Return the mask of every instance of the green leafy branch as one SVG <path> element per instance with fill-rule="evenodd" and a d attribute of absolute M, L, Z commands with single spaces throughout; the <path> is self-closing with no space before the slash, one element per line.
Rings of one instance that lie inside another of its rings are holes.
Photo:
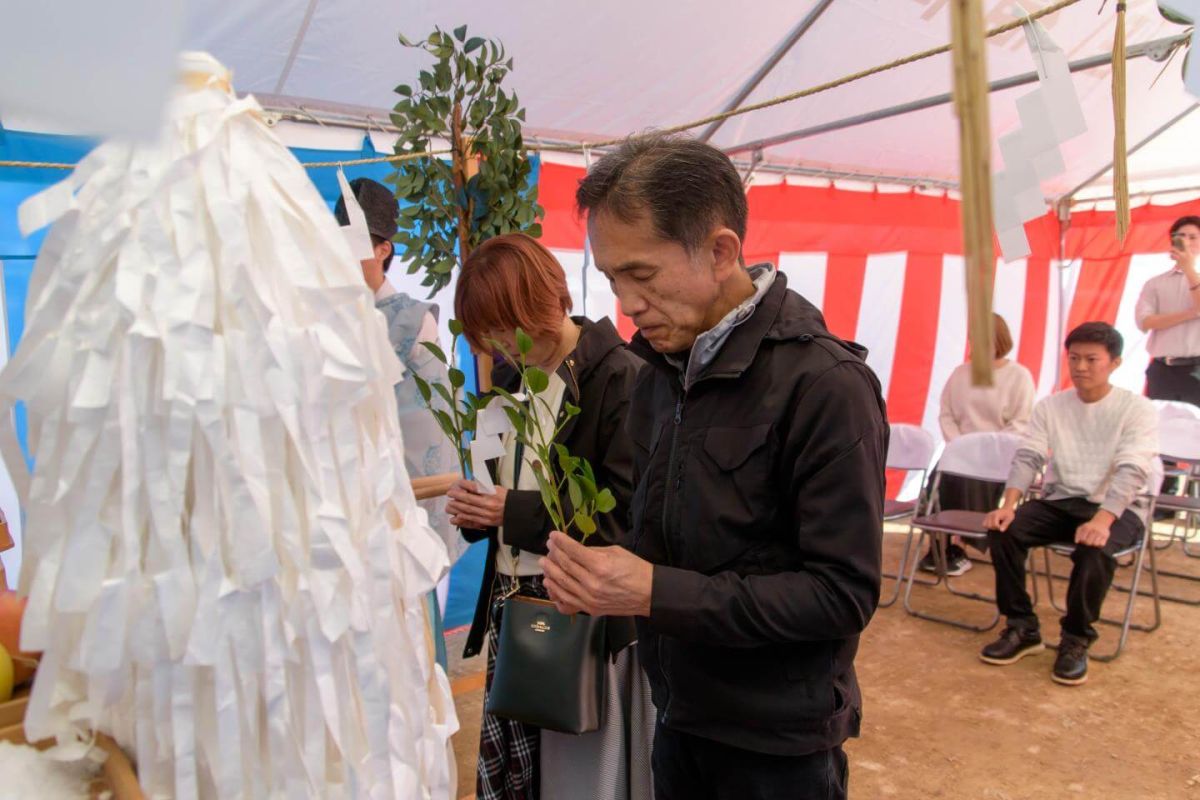
<path fill-rule="evenodd" d="M 538 220 L 545 213 L 537 201 L 537 187 L 520 128 L 526 116 L 515 93 L 506 93 L 501 85 L 513 68 L 513 60 L 498 41 L 468 36 L 465 24 L 449 34 L 437 28 L 423 41 L 413 42 L 401 34 L 398 41 L 405 47 L 424 50 L 436 60 L 431 68 L 420 71 L 418 85 L 401 84 L 394 89 L 399 98 L 390 119 L 400 132 L 394 150 L 399 155 L 430 152 L 433 138 L 451 141 L 451 162 L 432 157 L 399 162 L 396 172 L 388 177 L 402 206 L 395 245 L 410 274 L 425 270 L 424 286 L 430 287 L 431 295 L 448 284 L 456 262 L 460 266 L 473 249 L 492 236 L 521 231 L 536 237 L 542 235 Z"/>
<path fill-rule="evenodd" d="M 468 437 L 475 433 L 479 414 L 492 399 L 492 395 L 480 396 L 465 390 L 466 376 L 452 361 L 464 329 L 460 321 L 451 319 L 448 326 L 453 335 L 450 357 L 434 342 L 423 341 L 418 342 L 447 368 L 449 387 L 437 381 L 427 381 L 414 372 L 413 377 L 424 402 L 443 432 L 455 447 L 462 475 L 469 475 Z"/>
<path fill-rule="evenodd" d="M 537 481 L 543 505 L 550 516 L 556 530 L 570 534 L 572 527 L 578 530 L 583 541 L 597 531 L 596 516 L 613 511 L 616 505 L 612 491 L 598 488 L 593 469 L 587 459 L 571 455 L 567 447 L 556 440 L 569 422 L 582 410 L 570 402 L 564 402 L 561 413 L 551 407 L 545 396 L 550 380 L 546 372 L 526 362 L 534 342 L 522 329 L 516 329 L 518 353 L 515 358 L 498 343 L 491 343 L 519 372 L 524 400 L 498 387 L 493 390 L 506 401 L 505 409 L 519 442 L 535 456 L 530 465 Z M 570 502 L 570 509 L 563 504 L 564 490 Z M 556 420 L 551 426 L 544 425 L 544 419 Z"/>

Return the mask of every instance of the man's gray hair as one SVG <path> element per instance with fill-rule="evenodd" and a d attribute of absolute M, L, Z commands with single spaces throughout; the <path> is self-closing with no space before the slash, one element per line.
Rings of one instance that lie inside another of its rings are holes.
<path fill-rule="evenodd" d="M 739 175 L 728 156 L 710 145 L 685 137 L 651 133 L 629 137 L 615 150 L 603 156 L 580 183 L 576 193 L 576 201 L 580 213 L 609 213 L 625 223 L 634 223 L 645 213 L 659 236 L 680 243 L 690 252 L 697 251 L 714 227 L 723 226 L 733 230 L 744 243 L 748 212 L 745 192 Z"/>

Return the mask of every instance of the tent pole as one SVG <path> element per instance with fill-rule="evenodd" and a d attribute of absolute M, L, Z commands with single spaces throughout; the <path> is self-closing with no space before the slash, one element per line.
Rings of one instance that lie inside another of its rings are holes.
<path fill-rule="evenodd" d="M 1200 103 L 1194 103 L 1158 128 L 1127 151 L 1131 156 L 1150 143 L 1168 131 L 1198 108 L 1200 108 Z M 1103 176 L 1113 168 L 1113 164 L 1111 160 L 1106 166 L 1091 175 L 1064 195 L 1063 199 L 1068 202 L 1072 201 L 1076 194 L 1090 184 Z"/>
<path fill-rule="evenodd" d="M 817 4 L 787 35 L 747 81 L 718 113 L 725 113 L 737 109 L 750 95 L 790 50 L 808 31 L 830 6 L 834 0 L 820 0 Z M 697 137 L 702 142 L 708 142 L 726 120 L 718 120 L 707 126 Z"/>
<path fill-rule="evenodd" d="M 950 104 L 953 100 L 952 93 L 945 93 L 809 127 L 723 148 L 728 155 L 776 146 L 794 141 L 865 124 L 926 109 Z M 1177 36 L 1154 40 L 1129 47 L 1126 58 L 1148 57 L 1160 61 L 1176 47 L 1189 40 L 1187 36 Z M 1013 88 L 1037 82 L 1040 78 L 1035 71 L 992 81 L 988 87 L 989 93 Z M 1084 71 L 1111 64 L 1112 53 L 1108 52 L 1070 62 L 1069 67 L 1072 72 Z"/>

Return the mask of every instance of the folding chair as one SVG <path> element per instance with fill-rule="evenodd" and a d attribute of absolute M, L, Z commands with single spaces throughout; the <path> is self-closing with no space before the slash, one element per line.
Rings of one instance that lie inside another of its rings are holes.
<path fill-rule="evenodd" d="M 892 424 L 886 465 L 888 469 L 905 471 L 906 476 L 915 474 L 921 480 L 917 501 L 884 500 L 883 522 L 896 521 L 911 517 L 915 514 L 924 496 L 928 472 L 936 451 L 937 444 L 932 435 L 918 426 L 907 424 Z M 887 607 L 895 603 L 899 596 L 914 537 L 914 529 L 910 521 L 900 563 L 896 574 L 884 572 L 883 577 L 895 579 L 895 589 L 888 600 L 879 602 L 880 607 Z M 934 582 L 919 581 L 930 585 Z"/>
<path fill-rule="evenodd" d="M 1158 495 L 1156 509 L 1183 514 L 1183 534 L 1179 535 L 1179 519 L 1175 520 L 1171 537 L 1161 549 L 1166 549 L 1178 538 L 1181 542 L 1184 555 L 1190 558 L 1200 559 L 1200 551 L 1194 553 L 1190 539 L 1197 526 L 1197 518 L 1200 513 L 1200 497 L 1194 496 L 1197 481 L 1196 466 L 1200 464 L 1200 416 L 1179 416 L 1164 419 L 1160 416 L 1160 448 L 1163 459 L 1190 465 L 1188 470 L 1183 471 L 1188 477 L 1184 487 L 1185 493 L 1178 495 Z M 1158 575 L 1180 580 L 1200 583 L 1200 575 L 1168 570 L 1157 570 Z M 1161 599 L 1200 607 L 1200 598 L 1189 598 L 1171 594 L 1161 593 Z M 1114 586 L 1122 591 L 1128 591 L 1128 587 Z"/>
<path fill-rule="evenodd" d="M 988 534 L 983 524 L 986 513 L 941 508 L 938 501 L 938 491 L 943 475 L 952 475 L 969 479 L 1003 482 L 1007 480 L 1015 454 L 1021 443 L 1021 437 L 1007 433 L 972 433 L 960 437 L 947 445 L 935 469 L 932 487 L 926 498 L 922 513 L 912 519 L 912 526 L 921 531 L 917 551 L 928 537 L 931 543 L 938 578 L 951 594 L 968 599 L 994 604 L 994 598 L 976 593 L 956 590 L 946 572 L 947 566 L 943 548 L 939 546 L 938 537 L 958 536 L 969 539 L 986 540 Z M 910 565 L 904 597 L 904 607 L 908 613 L 921 618 L 979 632 L 990 630 L 999 620 L 999 611 L 995 610 L 990 621 L 983 626 L 914 609 L 911 602 L 917 564 L 915 558 Z"/>
<path fill-rule="evenodd" d="M 1151 545 L 1153 516 L 1155 510 L 1158 490 L 1162 483 L 1164 468 L 1161 459 L 1156 459 L 1144 493 L 1141 497 L 1144 506 L 1138 511 L 1146 528 L 1139 542 L 1114 554 L 1115 559 L 1134 555 L 1132 582 L 1127 591 L 1129 596 L 1123 618 L 1119 621 L 1101 616 L 1102 623 L 1120 627 L 1121 631 L 1115 647 L 1111 653 L 1101 654 L 1089 653 L 1090 657 L 1102 662 L 1108 662 L 1117 658 L 1123 649 L 1131 629 L 1147 632 L 1155 631 L 1161 624 L 1161 607 L 1158 583 L 1158 572 L 1155 560 L 1155 548 Z M 1139 586 L 1148 553 L 1153 605 L 1153 620 L 1151 624 L 1133 623 L 1133 615 L 1135 602 L 1139 594 Z M 1065 605 L 1059 605 L 1054 594 L 1054 576 L 1050 561 L 1050 553 L 1070 558 L 1076 548 L 1075 544 L 1052 544 L 1044 547 L 1048 597 L 1054 610 L 1065 612 Z M 1048 647 L 1057 648 L 1057 644 L 1047 643 Z"/>
<path fill-rule="evenodd" d="M 1158 414 L 1160 430 L 1160 441 L 1165 442 L 1168 440 L 1161 438 L 1163 427 L 1179 421 L 1200 421 L 1200 408 L 1189 403 L 1178 401 L 1152 400 Z M 1182 489 L 1181 494 L 1190 495 L 1198 479 L 1195 467 L 1189 470 L 1180 468 L 1171 456 L 1163 455 L 1164 465 L 1164 477 L 1169 478 L 1173 477 L 1181 479 Z M 1158 548 L 1170 547 L 1170 541 L 1166 545 Z"/>

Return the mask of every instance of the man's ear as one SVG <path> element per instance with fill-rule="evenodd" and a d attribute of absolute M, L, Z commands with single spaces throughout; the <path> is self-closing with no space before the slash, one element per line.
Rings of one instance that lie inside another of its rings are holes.
<path fill-rule="evenodd" d="M 713 258 L 713 267 L 715 276 L 719 281 L 723 281 L 733 274 L 735 270 L 742 269 L 741 256 L 741 241 L 737 234 L 728 228 L 720 228 L 711 235 L 711 250 Z"/>
<path fill-rule="evenodd" d="M 381 264 L 385 263 L 394 250 L 394 244 L 388 240 L 384 240 L 374 245 L 374 252 L 375 258 L 379 260 Z M 383 271 L 387 271 L 386 265 Z"/>

